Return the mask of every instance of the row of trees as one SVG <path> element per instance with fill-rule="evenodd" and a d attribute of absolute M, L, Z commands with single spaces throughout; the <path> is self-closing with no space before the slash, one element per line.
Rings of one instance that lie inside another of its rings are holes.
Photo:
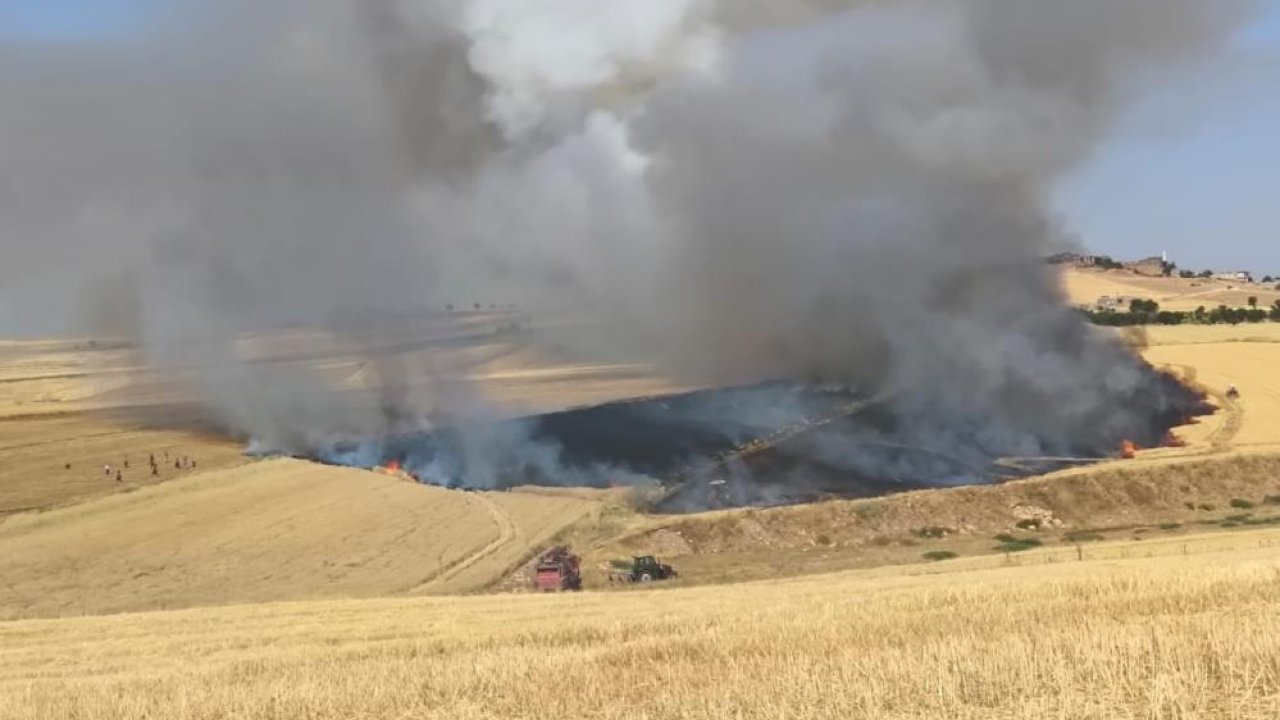
<path fill-rule="evenodd" d="M 1128 312 L 1112 310 L 1084 311 L 1093 324 L 1110 326 L 1128 326 L 1153 324 L 1170 325 L 1193 324 L 1225 324 L 1256 323 L 1268 320 L 1280 322 L 1280 299 L 1269 308 L 1258 308 L 1256 298 L 1251 297 L 1249 308 L 1233 308 L 1222 305 L 1212 309 L 1201 306 L 1190 312 L 1161 310 L 1155 301 L 1139 299 L 1131 301 Z"/>
<path fill-rule="evenodd" d="M 1097 256 L 1094 260 L 1094 266 L 1106 270 L 1117 270 L 1124 269 L 1123 263 L 1121 263 L 1108 256 L 1102 255 L 1104 256 Z"/>

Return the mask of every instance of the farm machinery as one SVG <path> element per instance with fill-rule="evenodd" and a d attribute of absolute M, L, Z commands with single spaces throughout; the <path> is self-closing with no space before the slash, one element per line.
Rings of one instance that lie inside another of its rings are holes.
<path fill-rule="evenodd" d="M 545 592 L 580 590 L 582 585 L 580 570 L 580 558 L 564 546 L 555 546 L 548 550 L 541 556 L 535 569 L 535 586 L 537 590 Z"/>
<path fill-rule="evenodd" d="M 644 583 L 660 580 L 672 579 L 678 577 L 677 571 L 670 565 L 661 563 L 653 556 L 635 556 L 630 569 L 624 572 L 615 573 L 610 576 L 611 582 L 621 582 Z"/>

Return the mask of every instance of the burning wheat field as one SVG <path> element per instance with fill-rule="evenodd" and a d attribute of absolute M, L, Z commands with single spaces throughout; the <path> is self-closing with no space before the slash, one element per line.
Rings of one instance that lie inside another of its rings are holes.
<path fill-rule="evenodd" d="M 955 429 L 930 424 L 926 430 L 897 415 L 895 400 L 839 387 L 777 382 L 627 400 L 490 423 L 475 422 L 382 437 L 340 441 L 320 448 L 310 457 L 325 463 L 400 471 L 420 482 L 456 488 L 493 490 L 525 485 L 603 487 L 638 484 L 656 491 L 654 510 L 684 512 L 731 507 L 787 504 L 831 497 L 867 497 L 914 489 L 997 482 L 1115 457 L 1125 446 L 1156 447 L 1170 443 L 1171 429 L 1214 410 L 1199 391 L 1184 386 L 1174 377 L 1144 366 L 1150 383 L 1131 398 L 1124 418 L 1102 418 L 1062 437 L 1037 435 L 1034 427 L 991 438 L 976 430 L 988 426 L 990 419 L 978 415 L 949 418 Z"/>
<path fill-rule="evenodd" d="M 21 100 L 0 121 L 0 133 L 28 139 L 6 163 L 45 191 L 0 193 L 0 209 L 12 234 L 48 240 L 6 249 L 6 266 L 48 270 L 9 291 L 32 315 L 58 314 L 135 339 L 140 365 L 181 378 L 220 426 L 258 452 L 366 467 L 395 462 L 426 483 L 463 487 L 655 483 L 667 489 L 662 508 L 694 509 L 985 482 L 1108 456 L 1124 443 L 1156 445 L 1170 427 L 1202 410 L 1196 394 L 1149 368 L 1117 339 L 1092 331 L 1072 309 L 1043 257 L 1074 237 L 1048 200 L 1058 182 L 1104 143 L 1135 83 L 1213 54 L 1246 16 L 1249 3 L 1039 2 L 1013 13 L 997 2 L 718 3 L 675 0 L 580 13 L 573 4 L 297 1 L 277 3 L 196 1 L 168 31 L 97 49 L 101 62 L 81 63 L 51 50 L 9 46 L 0 90 Z M 588 317 L 564 351 L 577 362 L 640 362 L 701 391 L 508 420 L 514 409 L 486 402 L 441 359 L 468 337 L 438 337 L 404 361 L 406 318 L 516 306 L 539 318 Z M 331 362 L 265 362 L 245 352 L 244 339 L 286 329 L 323 335 L 359 368 L 357 381 L 338 382 Z M 49 76 L 107 99 L 119 111 L 75 116 L 45 90 Z M 573 28 L 574 43 L 560 43 L 554 27 Z"/>
<path fill-rule="evenodd" d="M 1239 183 L 1270 186 L 1242 166 L 1266 156 L 1261 147 L 1230 155 L 1230 169 L 1187 173 L 1181 198 L 1232 194 L 1233 204 L 1162 200 L 1163 228 L 1130 207 L 1157 162 L 1123 184 L 1065 198 L 1135 139 L 1166 135 L 1194 103 L 1242 91 L 1273 36 L 1252 31 L 1268 0 L 185 0 L 183 3 L 29 2 L 0 12 L 0 718 L 1276 718 L 1280 707 L 1280 333 L 1199 324 L 1209 313 L 1128 313 L 1126 319 L 1197 324 L 1152 330 L 1149 345 L 1091 323 L 1068 293 L 1157 292 L 1167 278 L 1111 283 L 1110 269 L 1066 282 L 1049 257 L 1086 259 L 1084 243 L 1107 244 L 1067 199 L 1129 216 L 1126 235 L 1149 240 L 1208 206 L 1250 209 Z M 1202 288 L 1189 276 L 1170 302 L 1257 304 L 1250 290 Z"/>

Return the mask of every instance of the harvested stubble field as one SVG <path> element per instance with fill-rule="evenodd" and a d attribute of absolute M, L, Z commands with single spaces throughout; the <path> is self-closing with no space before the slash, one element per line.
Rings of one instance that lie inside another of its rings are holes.
<path fill-rule="evenodd" d="M 78 504 L 0 519 L 0 618 L 0 682 L 0 718 L 499 718 L 867 717 L 872 718 L 1274 718 L 1280 712 L 1280 529 L 1244 529 L 1201 536 L 1186 534 L 1230 511 L 1227 499 L 1279 493 L 1280 416 L 1269 327 L 1151 328 L 1146 356 L 1194 378 L 1219 395 L 1228 381 L 1240 385 L 1244 398 L 1183 432 L 1188 448 L 1145 451 L 1130 461 L 998 486 L 907 494 L 878 500 L 672 518 L 615 517 L 614 535 L 586 553 L 592 566 L 679 529 L 684 545 L 672 559 L 693 577 L 661 592 L 404 598 L 485 588 L 577 520 L 602 511 L 599 501 L 565 492 L 470 494 L 416 486 L 387 476 L 285 460 L 245 464 L 229 443 L 197 473 L 150 487 L 105 488 L 62 469 L 57 453 L 76 451 L 75 467 L 124 448 L 193 441 L 197 434 L 143 427 L 128 431 L 89 412 L 10 419 L 6 432 L 27 463 L 0 483 L 11 509 Z M 1063 521 L 1046 548 L 1010 556 L 992 555 L 991 532 L 1009 528 L 1028 507 Z M 1057 535 L 1098 522 L 1117 524 L 1109 540 L 1139 532 L 1134 523 L 1166 522 L 1178 528 L 1138 541 L 1063 547 Z M 793 575 L 869 565 L 878 568 L 709 587 L 687 585 L 769 576 L 783 562 Z M 962 559 L 904 566 L 931 549 L 959 549 Z M 913 532 L 930 525 L 954 525 L 958 535 L 920 540 Z M 495 381 L 526 380 L 526 370 L 494 370 Z M 584 524 L 585 539 L 603 524 Z"/>
<path fill-rule="evenodd" d="M 0 624 L 0 717 L 36 720 L 163 717 L 184 720 L 279 718 L 935 718 L 1275 718 L 1280 706 L 1280 530 L 1144 546 L 1142 559 L 1070 560 L 1029 552 L 1012 568 L 993 558 L 709 588 L 683 588 L 663 592 L 308 602 Z"/>
<path fill-rule="evenodd" d="M 272 460 L 211 472 L 47 512 L 18 515 L 0 523 L 0 618 L 61 616 L 291 599 L 377 596 L 471 591 L 491 584 L 560 529 L 594 510 L 597 504 L 579 498 L 507 493 L 492 494 L 453 492 L 359 470 L 319 466 L 295 460 Z"/>
<path fill-rule="evenodd" d="M 599 504 L 587 498 L 519 493 L 471 494 L 415 485 L 368 473 L 291 461 L 253 462 L 243 454 L 244 444 L 222 434 L 178 371 L 161 374 L 146 366 L 135 347 L 123 342 L 86 340 L 0 341 L 0 618 L 129 611 L 273 600 L 473 591 L 488 586 Z M 556 353 L 556 339 L 500 329 L 509 317 L 457 312 L 411 325 L 383 350 L 414 366 L 430 360 L 438 382 L 458 381 L 508 407 L 562 409 L 565 403 L 593 402 L 676 387 L 644 366 L 573 364 Z M 370 379 L 357 347 L 319 333 L 283 332 L 243 339 L 238 348 L 247 363 L 303 364 L 338 387 L 357 390 Z M 179 458 L 195 458 L 197 466 L 174 467 Z"/>
<path fill-rule="evenodd" d="M 231 468 L 247 463 L 241 443 L 197 430 L 183 430 L 175 420 L 170 428 L 149 427 L 133 418 L 125 418 L 101 411 L 52 415 L 0 418 L 0 516 L 66 505 L 153 485 L 207 470 Z M 176 459 L 184 457 L 196 460 L 196 467 L 175 467 Z M 154 474 L 148 462 L 153 455 L 158 464 Z M 122 471 L 121 482 L 115 481 L 114 470 Z M 108 475 L 103 471 L 108 463 L 114 471 Z"/>
<path fill-rule="evenodd" d="M 191 468 L 174 468 L 174 458 L 195 457 L 200 471 L 244 465 L 243 443 L 229 438 L 223 426 L 200 405 L 188 368 L 161 373 L 148 366 L 137 347 L 122 341 L 60 340 L 0 341 L 0 516 L 59 507 L 192 475 Z M 646 365 L 572 362 L 558 349 L 563 340 L 555 331 L 515 333 L 501 329 L 510 316 L 481 313 L 456 313 L 423 318 L 381 345 L 380 356 L 411 367 L 431 367 L 431 374 L 410 378 L 413 392 L 448 394 L 456 384 L 487 398 L 510 414 L 559 410 L 572 406 L 687 389 Z M 298 365 L 339 389 L 359 393 L 378 378 L 371 375 L 363 347 L 321 333 L 283 332 L 243 338 L 235 349 L 246 364 Z M 147 461 L 153 454 L 160 462 L 154 475 Z M 116 468 L 124 470 L 121 483 L 113 479 Z"/>
<path fill-rule="evenodd" d="M 1280 378 L 1275 370 L 1280 367 L 1280 323 L 1256 326 L 1198 326 L 1150 329 L 1145 333 L 1149 345 L 1142 354 L 1157 367 L 1168 367 L 1220 397 L 1228 385 L 1235 384 L 1241 392 L 1240 401 L 1230 404 L 1218 420 L 1231 421 L 1228 429 L 1217 431 L 1212 422 L 1188 428 L 1182 432 L 1192 444 L 1212 444 L 1217 451 L 1255 452 L 1280 451 Z"/>
<path fill-rule="evenodd" d="M 554 326 L 527 331 L 505 329 L 515 316 L 501 313 L 453 313 L 408 320 L 390 338 L 336 337 L 318 331 L 277 331 L 238 338 L 232 352 L 247 367 L 285 367 L 303 370 L 336 391 L 363 392 L 379 381 L 369 362 L 371 357 L 415 369 L 404 378 L 407 392 L 435 393 L 457 384 L 513 414 L 556 411 L 572 406 L 689 389 L 647 364 L 614 359 L 589 361 L 563 350 L 578 329 Z M 171 408 L 199 400 L 200 365 L 170 367 L 162 372 L 151 366 L 140 348 L 126 341 L 77 339 L 20 341 L 0 339 L 0 418 L 123 410 L 171 419 Z M 191 348 L 190 355 L 199 357 L 198 348 Z"/>

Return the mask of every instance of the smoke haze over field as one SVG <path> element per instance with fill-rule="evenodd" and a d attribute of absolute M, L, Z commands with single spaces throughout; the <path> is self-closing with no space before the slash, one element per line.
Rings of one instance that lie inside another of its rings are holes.
<path fill-rule="evenodd" d="M 719 383 L 779 377 L 840 382 L 894 392 L 893 409 L 919 437 L 1032 455 L 1080 445 L 1081 428 L 1101 436 L 1131 424 L 1132 399 L 1151 393 L 1150 376 L 1120 345 L 1094 337 L 1063 304 L 1039 258 L 1070 236 L 1046 210 L 1051 184 L 1090 155 L 1124 100 L 1151 78 L 1178 72 L 1215 49 L 1254 4 L 1227 0 L 915 0 L 640 0 L 307 1 L 190 1 L 160 32 L 104 47 L 0 46 L 2 281 L 34 309 L 46 299 L 95 309 L 115 326 L 137 330 L 157 364 L 186 363 L 197 346 L 208 400 L 235 427 L 272 447 L 295 451 L 335 435 L 375 435 L 426 410 L 400 394 L 396 368 L 381 367 L 373 407 L 331 392 L 313 375 L 240 363 L 233 342 L 238 333 L 281 323 L 301 323 L 365 338 L 386 314 L 436 307 L 460 297 L 596 311 L 603 327 L 591 346 L 642 345 L 670 372 Z"/>

